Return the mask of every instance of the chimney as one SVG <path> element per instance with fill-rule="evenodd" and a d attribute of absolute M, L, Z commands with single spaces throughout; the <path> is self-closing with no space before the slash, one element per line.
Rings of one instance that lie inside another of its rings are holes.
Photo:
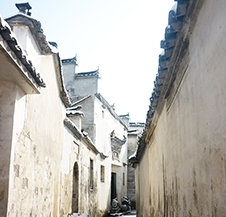
<path fill-rule="evenodd" d="M 81 106 L 80 105 L 75 107 L 69 108 L 66 109 L 66 114 L 69 119 L 77 126 L 79 130 L 81 130 L 82 124 L 82 120 L 83 116 L 84 116 L 82 111 L 79 110 L 83 107 Z"/>
<path fill-rule="evenodd" d="M 32 8 L 28 2 L 26 3 L 17 3 L 14 5 L 18 8 L 19 12 L 29 16 L 31 16 L 31 12 L 29 12 L 30 8 L 31 10 Z"/>
<path fill-rule="evenodd" d="M 124 122 L 127 127 L 129 126 L 129 124 L 130 118 L 129 113 L 125 115 L 119 115 L 119 116 L 123 122 Z"/>

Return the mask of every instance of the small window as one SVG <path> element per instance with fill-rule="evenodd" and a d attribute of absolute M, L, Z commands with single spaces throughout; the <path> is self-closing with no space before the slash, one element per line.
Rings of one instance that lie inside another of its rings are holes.
<path fill-rule="evenodd" d="M 101 182 L 105 182 L 105 168 L 102 164 L 101 166 L 101 175 L 100 179 L 101 177 Z"/>
<path fill-rule="evenodd" d="M 125 185 L 125 173 L 123 173 L 123 185 Z"/>
<path fill-rule="evenodd" d="M 93 165 L 93 161 L 94 160 L 90 159 L 90 189 L 93 189 L 93 180 L 94 182 L 93 177 L 94 172 Z"/>

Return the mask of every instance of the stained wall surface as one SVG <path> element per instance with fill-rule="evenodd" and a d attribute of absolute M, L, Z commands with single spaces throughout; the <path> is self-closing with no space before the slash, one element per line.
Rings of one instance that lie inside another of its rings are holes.
<path fill-rule="evenodd" d="M 17 39 L 26 53 L 29 57 L 33 65 L 43 78 L 46 84 L 45 88 L 38 87 L 36 90 L 35 86 L 23 77 L 21 69 L 13 62 L 12 58 L 7 52 L 12 53 L 8 46 L 6 52 L 0 51 L 1 62 L 7 63 L 10 67 L 0 67 L 0 75 L 2 79 L 0 83 L 0 147 L 2 151 L 0 151 L 0 216 L 56 216 L 65 217 L 73 211 L 73 203 L 75 197 L 77 201 L 77 211 L 83 213 L 88 213 L 92 216 L 96 215 L 97 204 L 96 189 L 96 169 L 94 166 L 93 173 L 94 186 L 92 192 L 90 189 L 90 159 L 96 162 L 96 153 L 88 148 L 88 144 L 78 127 L 72 124 L 73 131 L 64 124 L 66 118 L 66 109 L 60 94 L 61 85 L 59 81 L 60 71 L 57 54 L 51 52 L 45 55 L 41 53 L 31 33 L 30 28 L 20 25 L 12 27 L 16 34 Z M 27 94 L 23 89 L 25 85 L 33 87 L 36 91 L 35 94 Z M 22 82 L 17 82 L 13 76 L 17 73 L 21 76 Z M 75 164 L 78 179 L 76 181 L 74 177 Z M 0 37 L 1 46 L 7 43 Z M 23 64 L 16 58 L 18 66 Z M 7 62 L 4 58 L 4 55 L 8 57 Z"/>
<path fill-rule="evenodd" d="M 137 208 L 138 217 L 156 216 L 224 216 L 226 212 L 225 186 L 226 164 L 226 149 L 225 144 L 226 118 L 225 114 L 226 98 L 226 92 L 225 55 L 226 51 L 225 44 L 226 27 L 224 18 L 226 3 L 224 0 L 215 1 L 207 0 L 203 3 L 196 20 L 191 20 L 191 24 L 188 49 L 186 51 L 186 58 L 182 59 L 180 65 L 188 65 L 184 75 L 181 81 L 174 85 L 169 95 L 164 101 L 163 107 L 161 112 L 157 110 L 159 115 L 156 127 L 146 144 L 144 154 L 136 168 Z"/>
<path fill-rule="evenodd" d="M 40 215 L 40 209 L 45 216 L 51 215 L 56 216 L 58 215 L 59 200 L 58 196 L 60 188 L 60 164 L 62 155 L 63 133 L 63 116 L 64 108 L 59 98 L 58 89 L 56 81 L 56 75 L 53 63 L 52 55 L 42 58 L 42 65 L 45 70 L 42 70 L 48 88 L 41 90 L 41 94 L 37 95 L 26 95 L 25 108 L 26 116 L 22 122 L 24 125 L 22 129 L 16 134 L 15 145 L 11 158 L 10 181 L 8 216 L 13 216 L 17 215 L 21 216 L 32 215 Z M 16 127 L 18 123 L 14 123 Z"/>
<path fill-rule="evenodd" d="M 144 123 L 136 123 L 132 122 L 134 123 L 129 123 L 128 135 L 127 150 L 128 159 L 133 156 L 136 152 L 137 150 L 139 137 L 140 137 L 143 131 L 144 127 Z M 128 163 L 127 168 L 127 195 L 131 202 L 131 205 L 132 209 L 136 209 L 136 204 L 135 185 L 135 169 L 131 163 Z"/>

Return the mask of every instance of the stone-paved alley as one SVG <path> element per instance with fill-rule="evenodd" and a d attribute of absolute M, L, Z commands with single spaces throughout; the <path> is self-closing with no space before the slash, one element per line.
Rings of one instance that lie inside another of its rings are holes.
<path fill-rule="evenodd" d="M 131 213 L 124 215 L 121 216 L 130 217 L 136 217 L 136 210 L 132 210 Z"/>

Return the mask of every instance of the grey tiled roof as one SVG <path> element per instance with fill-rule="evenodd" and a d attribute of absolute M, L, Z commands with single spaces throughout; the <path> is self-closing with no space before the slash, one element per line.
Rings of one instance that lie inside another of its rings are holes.
<path fill-rule="evenodd" d="M 77 55 L 74 56 L 76 57 L 66 59 L 62 59 L 62 63 L 72 63 L 72 62 L 76 64 L 77 65 L 78 65 L 77 60 Z"/>
<path fill-rule="evenodd" d="M 98 69 L 94 71 L 86 72 L 77 73 L 75 76 L 78 77 L 95 77 L 93 76 L 99 77 L 99 67 Z"/>
<path fill-rule="evenodd" d="M 150 98 L 150 104 L 148 112 L 147 111 L 146 125 L 149 125 L 151 121 L 157 107 L 160 94 L 161 93 L 166 74 L 166 73 L 168 69 L 171 57 L 173 53 L 176 42 L 177 36 L 181 29 L 183 25 L 183 19 L 186 14 L 187 9 L 189 4 L 189 0 L 176 0 L 177 2 L 174 7 L 170 10 L 168 20 L 168 25 L 165 29 L 165 36 L 164 40 L 161 41 L 160 46 L 164 49 L 163 51 L 159 56 L 159 61 L 158 72 L 156 76 L 156 78 L 154 82 L 154 88 L 152 94 Z"/>

